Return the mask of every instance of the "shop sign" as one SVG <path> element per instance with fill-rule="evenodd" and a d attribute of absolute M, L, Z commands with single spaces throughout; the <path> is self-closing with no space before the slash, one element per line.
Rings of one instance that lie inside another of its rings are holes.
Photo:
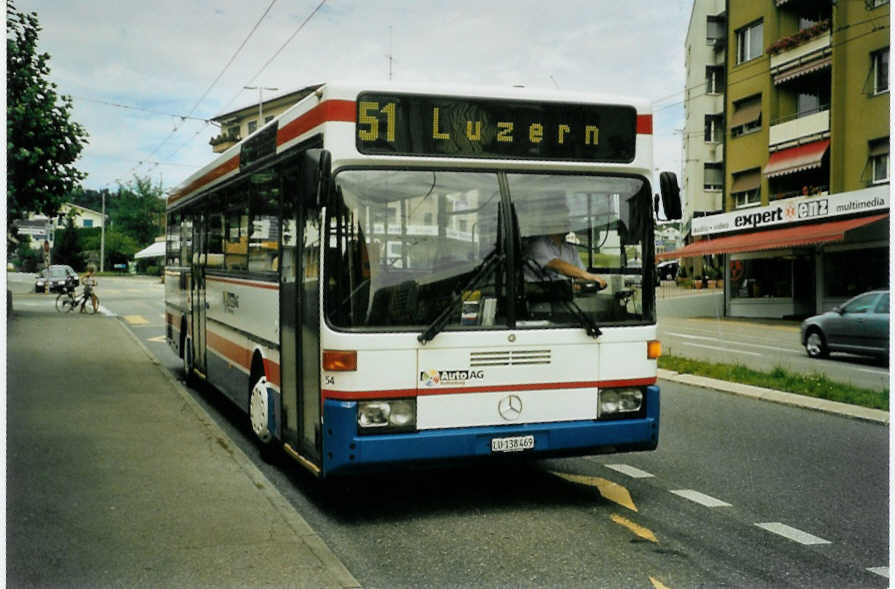
<path fill-rule="evenodd" d="M 821 219 L 889 209 L 889 185 L 881 185 L 861 190 L 818 197 L 799 197 L 776 201 L 771 205 L 763 207 L 756 207 L 710 216 L 693 218 L 691 224 L 692 235 L 701 235 L 760 229 L 772 226 L 801 222 L 812 222 Z"/>

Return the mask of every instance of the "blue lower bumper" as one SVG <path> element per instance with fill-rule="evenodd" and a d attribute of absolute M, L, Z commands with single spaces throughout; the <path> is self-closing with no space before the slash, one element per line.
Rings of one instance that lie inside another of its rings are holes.
<path fill-rule="evenodd" d="M 534 435 L 535 445 L 533 450 L 518 453 L 493 455 L 502 458 L 536 458 L 566 455 L 584 455 L 612 451 L 628 451 L 651 450 L 657 448 L 659 429 L 659 387 L 650 385 L 646 390 L 645 415 L 632 419 L 608 421 L 584 421 L 428 430 L 403 434 L 357 435 L 355 402 L 327 400 L 324 405 L 324 419 L 325 429 L 323 471 L 324 475 L 345 474 L 355 471 L 380 470 L 394 464 L 450 461 L 458 459 L 491 456 L 491 438 Z"/>

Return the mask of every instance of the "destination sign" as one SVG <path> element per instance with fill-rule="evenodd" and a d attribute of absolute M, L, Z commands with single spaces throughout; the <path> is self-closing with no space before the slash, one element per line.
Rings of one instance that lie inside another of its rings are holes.
<path fill-rule="evenodd" d="M 356 145 L 359 152 L 372 155 L 406 155 L 440 157 L 489 158 L 512 158 L 627 163 L 634 160 L 637 129 L 637 112 L 632 106 L 559 103 L 399 94 L 363 93 L 357 99 Z"/>

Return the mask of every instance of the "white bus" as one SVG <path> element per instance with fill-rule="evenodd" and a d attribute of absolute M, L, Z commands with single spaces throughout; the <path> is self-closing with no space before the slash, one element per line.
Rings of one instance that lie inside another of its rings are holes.
<path fill-rule="evenodd" d="M 652 194 L 652 116 L 647 102 L 548 90 L 325 84 L 186 180 L 168 199 L 166 282 L 167 337 L 189 376 L 205 379 L 245 412 L 264 452 L 282 449 L 319 477 L 422 463 L 573 455 L 654 449 L 658 442 L 659 418 L 653 230 L 659 202 Z M 587 280 L 574 280 L 535 261 L 531 248 L 547 235 L 579 261 Z M 665 217 L 680 218 L 680 201 L 674 174 L 660 175 Z"/>

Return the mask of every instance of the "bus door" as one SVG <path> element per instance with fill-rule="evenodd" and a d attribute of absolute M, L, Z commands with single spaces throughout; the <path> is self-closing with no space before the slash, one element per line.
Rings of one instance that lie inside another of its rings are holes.
<path fill-rule="evenodd" d="M 321 453 L 319 429 L 321 410 L 320 404 L 319 313 L 319 259 L 320 233 L 319 210 L 303 210 L 298 204 L 300 198 L 297 193 L 297 175 L 288 173 L 284 175 L 282 230 L 280 294 L 280 340 L 282 401 L 285 417 L 284 440 L 304 458 L 319 466 Z"/>
<path fill-rule="evenodd" d="M 206 362 L 206 312 L 207 308 L 205 280 L 205 265 L 207 253 L 207 230 L 206 225 L 207 217 L 206 213 L 200 213 L 193 224 L 193 234 L 194 254 L 192 264 L 191 298 L 192 348 L 193 367 L 203 374 L 207 375 Z"/>

